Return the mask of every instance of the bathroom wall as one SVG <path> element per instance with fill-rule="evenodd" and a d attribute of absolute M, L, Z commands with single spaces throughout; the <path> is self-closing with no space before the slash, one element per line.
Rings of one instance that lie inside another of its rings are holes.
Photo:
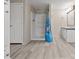
<path fill-rule="evenodd" d="M 54 38 L 59 38 L 60 37 L 59 34 L 60 36 L 60 31 L 61 27 L 66 27 L 67 25 L 67 17 L 65 12 L 63 11 L 65 10 L 56 9 L 54 10 L 52 10 L 51 15 L 51 21 L 52 29 L 54 36 Z"/>
<path fill-rule="evenodd" d="M 24 35 L 23 33 L 24 44 L 27 44 L 31 39 L 31 7 L 28 2 L 29 1 L 25 0 L 24 3 L 24 20 L 23 24 L 24 24 L 23 29 Z"/>
<path fill-rule="evenodd" d="M 47 10 L 45 9 L 38 9 L 34 8 L 36 9 L 32 11 L 32 15 L 31 24 L 31 40 L 45 40 L 44 37 L 44 31 L 45 31 L 44 27 L 45 23 L 44 25 L 47 13 Z M 34 11 L 35 11 L 35 12 L 34 13 Z"/>
<path fill-rule="evenodd" d="M 73 4 L 74 6 L 74 1 L 71 1 L 67 2 L 58 2 L 60 3 L 55 2 L 55 5 L 53 1 L 51 4 L 50 7 L 50 13 L 49 13 L 51 17 L 52 31 L 54 35 L 54 38 L 58 39 L 60 37 L 60 33 L 61 27 L 67 27 L 67 15 L 66 10 L 72 6 Z"/>

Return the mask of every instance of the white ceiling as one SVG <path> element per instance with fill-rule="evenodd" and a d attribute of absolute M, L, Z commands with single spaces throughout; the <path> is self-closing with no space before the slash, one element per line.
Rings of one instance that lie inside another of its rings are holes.
<path fill-rule="evenodd" d="M 53 8 L 56 9 L 64 9 L 68 7 L 65 7 L 69 4 L 72 4 L 72 1 L 76 1 L 74 0 L 26 0 L 30 3 L 28 4 L 31 4 L 31 6 L 38 9 L 38 8 L 41 9 L 47 9 L 49 4 L 53 3 L 51 4 L 53 4 Z M 19 2 L 17 3 L 22 2 L 25 0 L 10 0 L 12 3 Z"/>
<path fill-rule="evenodd" d="M 48 6 L 51 1 L 52 0 L 28 0 L 32 7 L 42 9 L 47 9 Z"/>
<path fill-rule="evenodd" d="M 60 9 L 64 8 L 62 9 L 66 8 L 65 5 L 69 4 L 73 1 L 75 0 L 28 0 L 29 2 L 32 6 L 32 7 L 37 8 L 47 8 L 48 5 L 52 3 L 54 7 L 55 8 Z"/>
<path fill-rule="evenodd" d="M 64 9 L 68 7 L 69 5 L 73 5 L 74 0 L 54 0 L 52 1 L 53 3 L 53 7 L 56 9 Z"/>

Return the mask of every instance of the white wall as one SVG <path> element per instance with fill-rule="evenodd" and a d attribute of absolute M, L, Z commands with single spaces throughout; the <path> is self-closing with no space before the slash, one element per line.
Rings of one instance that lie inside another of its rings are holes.
<path fill-rule="evenodd" d="M 25 44 L 27 44 L 31 39 L 31 8 L 27 0 L 25 0 L 24 3 L 24 18 L 23 25 L 24 23 L 23 29 L 24 34 L 23 32 L 24 45 Z"/>
<path fill-rule="evenodd" d="M 54 35 L 55 40 L 56 39 L 59 39 L 60 35 L 60 28 L 63 27 L 67 27 L 67 15 L 65 11 L 65 9 L 66 9 L 73 5 L 74 3 L 73 2 L 69 2 L 69 3 L 64 5 L 64 4 L 60 6 L 64 8 L 54 8 L 53 2 L 50 7 L 50 9 L 51 13 L 50 11 L 51 17 L 52 30 Z M 62 3 L 61 2 L 61 4 L 62 4 Z"/>
<path fill-rule="evenodd" d="M 53 12 L 51 12 L 51 20 L 52 24 L 51 22 L 52 27 L 53 35 L 54 33 L 54 38 L 59 38 L 60 32 L 60 28 L 62 27 L 66 27 L 67 25 L 67 17 L 64 11 L 62 10 L 53 10 Z"/>

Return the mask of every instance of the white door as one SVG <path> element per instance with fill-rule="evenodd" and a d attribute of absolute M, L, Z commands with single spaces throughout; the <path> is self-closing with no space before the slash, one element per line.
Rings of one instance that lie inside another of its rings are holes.
<path fill-rule="evenodd" d="M 10 25 L 10 31 L 11 37 L 10 35 L 11 42 L 9 43 L 23 43 L 23 4 L 21 3 L 11 3 L 11 16 L 10 20 L 11 18 Z"/>
<path fill-rule="evenodd" d="M 4 0 L 4 58 L 6 59 L 10 59 L 10 0 Z"/>

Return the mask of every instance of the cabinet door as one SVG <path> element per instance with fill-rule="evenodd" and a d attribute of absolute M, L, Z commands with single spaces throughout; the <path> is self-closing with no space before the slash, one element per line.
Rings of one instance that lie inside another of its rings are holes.
<path fill-rule="evenodd" d="M 75 42 L 75 30 L 67 30 L 67 42 Z"/>

